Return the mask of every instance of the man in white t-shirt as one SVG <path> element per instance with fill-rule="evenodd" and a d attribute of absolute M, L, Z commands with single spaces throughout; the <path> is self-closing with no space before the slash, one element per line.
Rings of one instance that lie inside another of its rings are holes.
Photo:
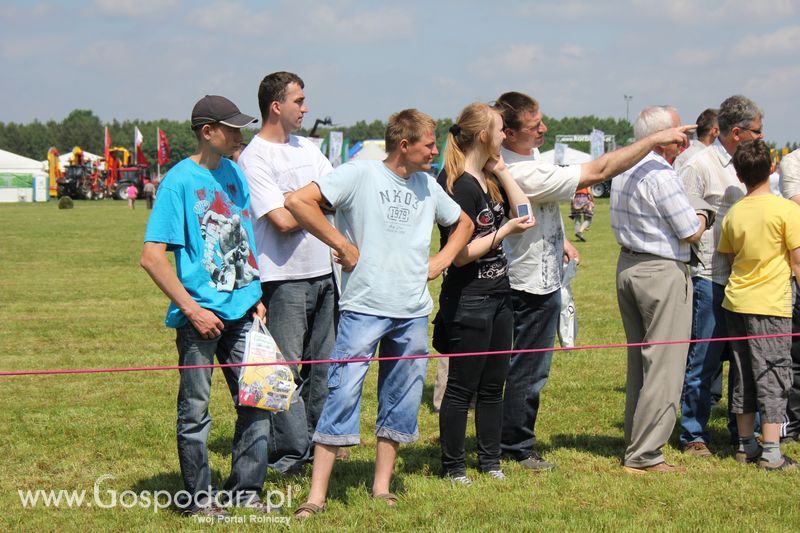
<path fill-rule="evenodd" d="M 674 170 L 679 173 L 681 169 L 693 156 L 712 144 L 719 135 L 719 127 L 717 121 L 718 110 L 713 108 L 708 108 L 701 113 L 697 118 L 696 122 L 697 126 L 696 134 L 697 138 L 692 140 L 690 146 L 677 155 L 672 163 Z"/>
<path fill-rule="evenodd" d="M 332 165 L 310 140 L 290 134 L 299 129 L 306 110 L 303 80 L 294 73 L 276 72 L 265 76 L 259 87 L 258 96 L 262 119 L 261 129 L 239 156 L 238 162 L 245 174 L 251 193 L 251 207 L 256 220 L 254 229 L 264 304 L 268 310 L 269 330 L 287 361 L 327 359 L 334 344 L 334 288 L 329 247 L 300 227 L 284 205 L 284 197 L 332 171 Z M 311 454 L 311 438 L 327 395 L 327 364 L 292 365 L 298 391 L 289 410 L 271 415 L 270 466 L 287 475 L 299 473 Z"/>
<path fill-rule="evenodd" d="M 531 202 L 531 214 L 536 217 L 537 225 L 524 233 L 507 237 L 503 244 L 508 258 L 514 312 L 515 350 L 549 349 L 553 347 L 561 307 L 560 292 L 565 254 L 568 258 L 573 252 L 567 248 L 559 206 L 559 201 L 569 201 L 578 189 L 602 182 L 629 169 L 649 153 L 656 145 L 687 141 L 685 131 L 693 129 L 693 125 L 660 131 L 585 164 L 561 167 L 537 159 L 536 155 L 547 130 L 537 101 L 523 93 L 509 92 L 500 96 L 495 105 L 503 112 L 505 138 L 501 153 L 511 173 Z M 548 378 L 553 351 L 513 354 L 504 394 L 501 446 L 503 456 L 535 471 L 550 470 L 554 465 L 542 459 L 533 449 L 540 394 Z"/>

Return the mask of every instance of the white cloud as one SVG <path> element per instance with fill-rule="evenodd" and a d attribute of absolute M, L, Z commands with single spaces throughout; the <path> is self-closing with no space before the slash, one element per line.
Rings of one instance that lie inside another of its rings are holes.
<path fill-rule="evenodd" d="M 800 47 L 800 26 L 788 26 L 777 30 L 772 33 L 765 35 L 758 35 L 748 34 L 743 37 L 732 50 L 732 54 L 737 57 L 751 57 L 767 55 L 772 55 L 791 54 L 796 56 Z"/>
<path fill-rule="evenodd" d="M 370 42 L 378 39 L 382 40 L 411 35 L 416 24 L 409 9 L 387 8 L 380 8 L 348 14 L 328 6 L 318 6 L 309 12 L 308 21 L 310 27 L 303 31 L 351 42 Z"/>
<path fill-rule="evenodd" d="M 473 62 L 472 67 L 477 74 L 490 78 L 511 74 L 516 74 L 532 71 L 542 56 L 542 50 L 539 46 L 531 44 L 523 44 L 521 45 L 512 45 L 494 54 L 481 56 Z"/>
<path fill-rule="evenodd" d="M 261 35 L 268 31 L 274 32 L 276 30 L 281 31 L 281 26 L 276 24 L 269 11 L 259 12 L 251 9 L 239 2 L 219 2 L 200 7 L 192 11 L 187 15 L 187 19 L 190 24 L 204 30 L 212 30 L 245 36 L 256 36 Z"/>
<path fill-rule="evenodd" d="M 680 67 L 703 67 L 713 64 L 720 56 L 720 52 L 715 49 L 691 49 L 687 50 L 684 50 L 673 55 L 672 63 Z"/>
<path fill-rule="evenodd" d="M 180 0 L 94 0 L 93 4 L 94 8 L 107 15 L 113 15 L 125 17 L 145 17 L 172 9 L 180 4 Z"/>
<path fill-rule="evenodd" d="M 654 17 L 662 17 L 666 14 L 671 19 L 676 22 L 700 26 L 709 24 L 717 25 L 723 22 L 729 23 L 733 22 L 746 23 L 751 22 L 755 19 L 762 20 L 778 20 L 793 15 L 798 9 L 793 0 L 718 0 L 714 2 L 705 2 L 700 5 L 694 0 L 674 0 L 667 2 L 660 0 L 633 0 L 633 6 L 641 11 Z"/>
<path fill-rule="evenodd" d="M 188 21 L 197 27 L 245 36 L 268 36 L 273 40 L 325 42 L 329 40 L 360 43 L 379 41 L 410 35 L 417 25 L 410 8 L 384 8 L 344 9 L 344 5 L 335 8 L 329 5 L 318 5 L 300 1 L 296 2 L 282 2 L 278 7 L 271 9 L 254 9 L 239 2 L 223 2 L 197 8 L 188 14 Z"/>
<path fill-rule="evenodd" d="M 530 2 L 517 8 L 518 15 L 535 18 L 543 20 L 554 18 L 573 20 L 604 14 L 609 12 L 609 6 L 604 2 L 600 2 L 572 0 L 543 3 L 545 2 Z"/>
<path fill-rule="evenodd" d="M 559 55 L 562 60 L 567 61 L 579 61 L 584 59 L 586 55 L 586 51 L 583 47 L 575 45 L 566 45 L 559 50 Z"/>

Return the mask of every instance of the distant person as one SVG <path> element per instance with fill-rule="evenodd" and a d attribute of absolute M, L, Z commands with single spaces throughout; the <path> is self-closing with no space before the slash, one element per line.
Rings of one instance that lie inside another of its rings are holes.
<path fill-rule="evenodd" d="M 413 108 L 391 115 L 386 130 L 387 158 L 383 161 L 357 161 L 345 164 L 289 196 L 284 204 L 301 226 L 331 247 L 344 272 L 337 336 L 332 359 L 374 357 L 380 344 L 380 355 L 404 356 L 428 354 L 428 316 L 433 306 L 426 282 L 440 276 L 465 246 L 474 228 L 469 219 L 428 173 L 437 152 L 434 120 Z M 425 377 L 426 359 L 412 359 L 379 363 L 378 398 L 376 429 L 377 447 L 372 497 L 395 506 L 398 497 L 390 492 L 390 483 L 399 445 L 418 440 L 418 414 Z M 360 411 L 363 381 L 369 368 L 369 363 L 332 364 L 328 377 L 329 393 L 313 437 L 315 445 L 312 479 L 307 502 L 297 509 L 295 515 L 300 520 L 324 510 L 331 475 L 338 448 L 360 443 Z M 432 223 L 453 228 L 447 245 L 429 259 Z M 322 209 L 331 206 L 336 210 L 335 227 L 328 222 Z"/>
<path fill-rule="evenodd" d="M 561 309 L 561 287 L 564 265 L 573 259 L 579 259 L 577 249 L 565 238 L 559 203 L 570 200 L 578 189 L 609 180 L 632 166 L 644 157 L 658 144 L 686 140 L 681 128 L 662 131 L 582 165 L 559 166 L 540 160 L 538 148 L 543 144 L 547 130 L 538 101 L 520 92 L 508 92 L 498 97 L 497 106 L 502 109 L 506 139 L 502 143 L 501 155 L 510 172 L 529 200 L 536 225 L 527 232 L 508 236 L 503 243 L 508 258 L 515 326 L 514 347 L 521 350 L 553 348 Z M 553 351 L 512 354 L 504 396 L 501 447 L 504 457 L 534 471 L 552 470 L 556 465 L 545 460 L 534 450 L 536 421 L 539 413 L 540 394 L 548 379 Z"/>
<path fill-rule="evenodd" d="M 672 163 L 674 169 L 680 174 L 681 169 L 693 156 L 712 144 L 719 135 L 719 128 L 717 120 L 718 109 L 708 108 L 699 115 L 696 120 L 697 127 L 696 134 L 697 139 L 692 139 L 689 146 L 675 157 L 675 159 Z"/>
<path fill-rule="evenodd" d="M 143 190 L 145 196 L 147 209 L 152 210 L 155 197 L 155 185 L 149 180 L 145 180 Z"/>
<path fill-rule="evenodd" d="M 246 180 L 237 166 L 222 156 L 230 156 L 241 139 L 240 129 L 257 120 L 242 113 L 230 100 L 220 96 L 205 96 L 193 107 L 191 123 L 199 145 L 194 153 L 170 169 L 161 185 L 145 234 L 141 265 L 171 301 L 165 324 L 176 329 L 176 341 L 180 366 L 213 365 L 215 355 L 221 364 L 241 364 L 247 335 L 255 318 L 265 320 L 266 310 L 260 301 L 261 289 L 253 275 L 243 276 L 255 268 L 253 235 L 250 217 L 250 199 Z M 217 504 L 241 506 L 261 511 L 271 510 L 259 500 L 267 469 L 268 411 L 238 405 L 238 368 L 224 367 L 223 372 L 237 412 L 231 456 L 231 472 L 223 488 L 231 500 L 221 501 L 213 494 L 206 442 L 211 430 L 209 407 L 212 368 L 181 370 L 178 397 L 177 442 L 182 479 L 190 500 L 177 503 L 189 514 L 224 515 Z M 176 271 L 172 267 L 167 256 L 168 249 L 175 254 Z M 231 277 L 230 281 L 218 279 L 222 273 Z M 238 253 L 225 253 L 233 246 Z"/>
<path fill-rule="evenodd" d="M 734 95 L 722 102 L 717 117 L 720 135 L 712 144 L 695 155 L 683 166 L 679 174 L 689 197 L 702 199 L 719 211 L 717 215 L 721 221 L 730 207 L 746 194 L 745 188 L 737 177 L 732 162 L 732 156 L 740 143 L 746 140 L 763 139 L 763 113 L 756 103 L 742 95 Z M 711 412 L 711 390 L 722 359 L 729 358 L 729 342 L 693 342 L 688 349 L 681 405 L 681 432 L 679 441 L 684 453 L 699 457 L 710 457 L 712 453 L 708 446 L 710 439 L 707 427 Z M 730 270 L 729 262 L 715 250 L 722 230 L 719 223 L 710 231 L 704 233 L 699 244 L 699 257 L 691 269 L 693 284 L 693 309 L 692 340 L 728 337 L 722 304 Z M 735 420 L 728 420 L 732 444 L 738 441 Z M 729 401 L 733 373 L 729 373 Z"/>
<path fill-rule="evenodd" d="M 788 394 L 786 418 L 781 428 L 781 442 L 792 442 L 800 439 L 800 336 L 792 337 L 792 346 L 791 350 L 793 374 L 793 384 Z M 779 168 L 781 190 L 783 197 L 800 204 L 800 149 L 796 149 L 782 158 Z M 800 333 L 800 289 L 798 289 L 798 280 L 795 278 L 793 287 L 795 296 L 792 319 L 792 333 Z"/>
<path fill-rule="evenodd" d="M 574 233 L 576 238 L 581 242 L 585 242 L 584 232 L 588 230 L 591 226 L 595 206 L 593 197 L 589 188 L 585 187 L 577 190 L 572 198 L 570 216 L 574 223 Z"/>
<path fill-rule="evenodd" d="M 729 336 L 738 337 L 790 334 L 792 327 L 792 301 L 791 274 L 800 275 L 800 206 L 770 193 L 769 178 L 771 161 L 769 147 L 760 139 L 741 142 L 733 156 L 733 164 L 738 177 L 747 188 L 747 195 L 732 206 L 722 222 L 722 233 L 716 250 L 732 260 L 732 270 L 725 291 L 724 306 Z M 780 452 L 780 430 L 786 413 L 787 399 L 792 383 L 791 336 L 731 340 L 736 370 L 731 410 L 736 414 L 740 442 L 734 459 L 743 463 L 757 462 L 759 467 L 766 470 L 797 469 L 795 461 Z M 755 412 L 760 414 L 762 441 L 760 446 L 755 437 Z"/>
<path fill-rule="evenodd" d="M 126 188 L 126 192 L 128 201 L 128 205 L 131 210 L 135 209 L 135 202 L 137 198 L 138 194 L 138 190 L 135 185 L 131 184 Z"/>
<path fill-rule="evenodd" d="M 536 222 L 527 214 L 518 217 L 517 206 L 529 208 L 527 199 L 506 168 L 499 151 L 504 138 L 502 116 L 486 104 L 474 103 L 465 108 L 449 131 L 444 157 L 444 168 L 437 181 L 469 217 L 475 228 L 468 245 L 459 251 L 442 282 L 438 320 L 442 322 L 448 353 L 508 351 L 512 346 L 513 318 L 507 261 L 502 245 L 504 237 L 530 229 Z M 474 396 L 478 465 L 480 471 L 496 479 L 506 479 L 500 465 L 500 439 L 502 416 L 502 392 L 508 370 L 509 355 L 451 358 L 439 418 L 443 478 L 469 486 L 472 482 L 466 473 L 465 441 L 468 409 Z M 448 244 L 451 228 L 440 226 L 442 248 Z"/>
<path fill-rule="evenodd" d="M 332 275 L 330 247 L 301 227 L 284 205 L 284 197 L 334 170 L 317 146 L 307 139 L 293 134 L 301 125 L 307 109 L 302 78 L 293 73 L 276 72 L 263 77 L 258 90 L 258 100 L 262 118 L 262 127 L 242 152 L 239 163 L 247 179 L 252 197 L 251 206 L 256 219 L 254 226 L 263 294 L 262 300 L 268 311 L 269 328 L 284 357 L 290 361 L 315 361 L 328 359 L 334 344 L 334 283 Z M 289 410 L 272 415 L 271 466 L 285 475 L 299 474 L 311 456 L 312 448 L 311 440 L 328 393 L 328 364 L 291 365 L 298 388 Z"/>
<path fill-rule="evenodd" d="M 680 179 L 670 164 L 682 143 L 657 145 L 641 162 L 612 181 L 610 216 L 612 229 L 621 248 L 617 265 L 616 282 L 618 304 L 627 342 L 636 346 L 628 346 L 624 434 L 626 447 L 623 463 L 625 473 L 638 474 L 684 472 L 685 468 L 668 464 L 661 450 L 668 440 L 675 424 L 686 362 L 686 344 L 653 344 L 642 346 L 637 344 L 688 339 L 691 333 L 692 285 L 686 263 L 691 259 L 690 243 L 697 242 L 706 228 L 709 215 L 695 213 Z M 680 126 L 680 118 L 673 107 L 653 106 L 642 110 L 633 126 L 635 139 L 643 139 L 655 133 Z"/>

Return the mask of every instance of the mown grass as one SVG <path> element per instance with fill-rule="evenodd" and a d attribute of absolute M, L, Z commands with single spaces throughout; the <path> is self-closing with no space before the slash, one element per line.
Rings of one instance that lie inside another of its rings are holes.
<path fill-rule="evenodd" d="M 369 372 L 362 417 L 362 445 L 352 450 L 351 460 L 336 465 L 327 513 L 295 527 L 314 531 L 347 530 L 795 530 L 800 528 L 800 506 L 797 489 L 800 476 L 784 473 L 767 474 L 733 462 L 722 409 L 716 409 L 711 425 L 715 458 L 705 460 L 684 457 L 676 450 L 677 432 L 665 452 L 669 460 L 689 467 L 688 475 L 632 478 L 621 471 L 625 367 L 624 349 L 561 352 L 555 356 L 537 427 L 541 451 L 559 466 L 553 473 L 534 475 L 514 465 L 506 465 L 508 481 L 493 481 L 475 471 L 473 429 L 468 434 L 470 475 L 477 481 L 473 487 L 455 487 L 439 479 L 438 420 L 430 405 L 436 363 L 431 362 L 420 420 L 421 441 L 401 449 L 393 488 L 402 498 L 394 510 L 368 498 L 374 456 L 375 370 Z M 0 205 L 0 370 L 167 365 L 176 363 L 173 333 L 162 325 L 167 301 L 137 264 L 148 211 L 129 211 L 122 202 L 77 202 L 74 210 L 59 211 L 53 202 L 45 205 Z M 0 528 L 4 530 L 152 530 L 203 529 L 208 527 L 170 511 L 135 508 L 22 508 L 18 489 L 76 489 L 91 492 L 96 479 L 108 473 L 114 477 L 103 482 L 102 491 L 180 490 L 175 438 L 176 372 L 165 372 L 0 378 Z M 600 344 L 625 340 L 613 292 L 617 249 L 608 223 L 608 202 L 601 199 L 587 243 L 578 243 L 583 259 L 574 288 L 580 324 L 579 344 Z M 214 480 L 218 483 L 228 475 L 234 417 L 227 389 L 217 371 L 212 394 L 213 425 L 209 444 Z M 300 504 L 309 486 L 307 477 L 287 482 L 269 473 L 267 489 L 293 490 L 293 505 Z M 787 446 L 787 453 L 800 456 L 800 445 Z M 252 528 L 275 529 L 283 526 L 263 524 Z M 225 529 L 243 526 L 220 524 Z"/>

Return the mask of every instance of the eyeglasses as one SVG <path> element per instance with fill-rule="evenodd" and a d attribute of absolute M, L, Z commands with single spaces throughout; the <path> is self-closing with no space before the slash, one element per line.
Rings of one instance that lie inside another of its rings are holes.
<path fill-rule="evenodd" d="M 763 129 L 753 129 L 745 127 L 740 127 L 740 129 L 748 131 L 752 133 L 757 136 L 759 136 L 763 134 Z"/>
<path fill-rule="evenodd" d="M 529 126 L 522 127 L 518 130 L 533 134 L 537 133 L 541 130 L 544 125 L 544 121 L 539 121 L 537 124 Z"/>

